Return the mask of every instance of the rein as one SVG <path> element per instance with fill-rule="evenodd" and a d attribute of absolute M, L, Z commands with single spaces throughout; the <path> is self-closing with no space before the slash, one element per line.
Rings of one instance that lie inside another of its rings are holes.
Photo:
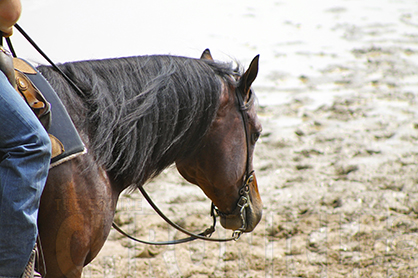
<path fill-rule="evenodd" d="M 229 214 L 222 213 L 212 202 L 210 215 L 213 217 L 213 222 L 212 226 L 199 234 L 193 233 L 181 227 L 169 219 L 158 207 L 152 200 L 148 194 L 142 186 L 138 188 L 144 197 L 155 211 L 158 214 L 169 224 L 173 227 L 189 236 L 189 237 L 177 240 L 158 242 L 152 242 L 139 239 L 132 236 L 123 231 L 115 222 L 111 223 L 113 228 L 123 235 L 133 240 L 144 244 L 155 245 L 169 245 L 189 242 L 198 239 L 209 241 L 222 242 L 237 240 L 245 230 L 247 226 L 246 219 L 246 209 L 249 205 L 250 198 L 249 193 L 249 185 L 253 182 L 254 178 L 253 171 L 250 170 L 250 138 L 248 128 L 248 121 L 246 112 L 249 107 L 250 100 L 245 104 L 241 94 L 236 88 L 235 92 L 237 97 L 240 112 L 242 117 L 246 140 L 247 153 L 245 173 L 243 179 L 243 185 L 239 190 L 240 198 L 237 203 L 237 209 L 240 215 L 242 223 L 242 226 L 233 232 L 231 237 L 227 238 L 211 238 L 210 236 L 215 232 L 216 220 L 216 214 L 220 216 L 227 217 Z M 17 24 L 15 24 L 16 29 L 20 32 L 37 51 L 44 58 L 50 63 L 52 67 L 60 73 L 66 80 L 79 94 L 84 95 L 83 91 L 60 69 L 56 65 L 40 48 L 22 28 Z M 15 58 L 16 54 L 11 43 L 10 38 L 6 38 L 10 50 Z"/>
<path fill-rule="evenodd" d="M 42 50 L 33 40 L 17 23 L 14 26 L 25 38 L 38 52 L 43 58 L 49 62 L 51 66 L 61 74 L 64 78 L 80 95 L 84 95 L 84 92 L 75 84 L 71 78 L 70 78 L 55 64 Z M 11 43 L 10 38 L 6 38 L 9 48 L 12 53 L 14 57 L 17 57 L 16 52 L 15 52 Z"/>

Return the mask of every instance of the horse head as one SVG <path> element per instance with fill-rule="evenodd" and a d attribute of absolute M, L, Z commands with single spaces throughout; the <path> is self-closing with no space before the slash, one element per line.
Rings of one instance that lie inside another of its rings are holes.
<path fill-rule="evenodd" d="M 209 130 L 203 138 L 199 150 L 175 163 L 181 176 L 192 183 L 198 185 L 213 202 L 217 209 L 223 228 L 251 232 L 259 222 L 262 216 L 262 202 L 258 190 L 257 181 L 253 170 L 252 159 L 256 142 L 260 135 L 262 128 L 257 116 L 254 101 L 255 96 L 251 89 L 251 85 L 257 76 L 258 70 L 258 55 L 252 61 L 248 69 L 232 83 L 223 82 L 220 104 L 215 118 Z M 205 50 L 201 57 L 203 59 L 213 60 L 209 50 Z"/>

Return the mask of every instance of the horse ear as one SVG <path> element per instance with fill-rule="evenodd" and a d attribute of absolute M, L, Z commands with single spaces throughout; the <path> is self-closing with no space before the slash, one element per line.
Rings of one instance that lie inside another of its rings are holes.
<path fill-rule="evenodd" d="M 209 60 L 213 61 L 213 59 L 209 49 L 205 49 L 200 58 L 201 59 L 205 60 Z"/>
<path fill-rule="evenodd" d="M 239 80 L 238 89 L 243 93 L 244 97 L 248 96 L 250 89 L 251 85 L 257 76 L 258 72 L 259 59 L 259 55 L 258 55 L 256 56 L 255 56 L 246 72 L 241 76 Z"/>

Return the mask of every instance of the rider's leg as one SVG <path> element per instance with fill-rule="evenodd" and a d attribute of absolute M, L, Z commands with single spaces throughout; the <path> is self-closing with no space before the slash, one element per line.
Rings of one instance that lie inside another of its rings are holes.
<path fill-rule="evenodd" d="M 51 154 L 51 148 L 48 135 L 30 108 L 9 83 L 4 74 L 0 70 L 0 277 L 19 277 L 23 272 L 35 243 L 37 232 L 37 219 L 40 197 L 46 181 Z"/>

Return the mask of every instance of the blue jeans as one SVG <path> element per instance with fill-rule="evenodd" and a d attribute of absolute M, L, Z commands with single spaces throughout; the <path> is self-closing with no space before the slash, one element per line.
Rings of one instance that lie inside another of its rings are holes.
<path fill-rule="evenodd" d="M 32 111 L 22 98 L 11 86 L 4 74 L 0 70 L 0 277 L 21 277 L 35 243 L 37 232 L 37 218 L 40 199 L 47 177 L 51 153 L 51 145 L 48 135 Z"/>

